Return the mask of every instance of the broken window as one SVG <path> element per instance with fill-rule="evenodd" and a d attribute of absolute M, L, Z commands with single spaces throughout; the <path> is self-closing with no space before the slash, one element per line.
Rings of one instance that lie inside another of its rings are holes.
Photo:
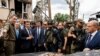
<path fill-rule="evenodd" d="M 6 8 L 8 7 L 8 0 L 1 0 L 1 7 Z"/>

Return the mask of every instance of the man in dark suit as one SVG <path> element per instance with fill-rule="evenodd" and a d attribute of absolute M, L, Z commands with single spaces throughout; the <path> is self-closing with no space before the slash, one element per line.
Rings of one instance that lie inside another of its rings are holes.
<path fill-rule="evenodd" d="M 40 21 L 36 22 L 36 29 L 35 27 L 33 31 L 34 41 L 34 45 L 33 43 L 34 47 L 34 50 L 35 52 L 40 51 L 44 51 L 45 50 L 44 46 L 45 40 L 44 29 L 41 27 L 42 23 L 43 22 Z"/>
<path fill-rule="evenodd" d="M 28 20 L 26 20 L 24 24 L 25 24 L 25 28 L 21 30 L 21 46 L 22 52 L 25 52 L 23 53 L 27 52 L 31 52 L 32 39 L 33 38 L 32 33 L 30 26 L 30 21 Z"/>
<path fill-rule="evenodd" d="M 15 26 L 15 33 L 16 35 L 15 34 L 16 39 L 15 44 L 15 53 L 20 53 L 21 49 L 21 33 L 20 24 L 19 21 L 15 22 L 14 28 Z"/>
<path fill-rule="evenodd" d="M 100 49 L 100 32 L 98 30 L 98 21 L 94 20 L 90 21 L 87 23 L 87 29 L 86 29 L 88 33 L 88 34 L 85 41 L 85 47 L 84 51 L 95 49 Z"/>

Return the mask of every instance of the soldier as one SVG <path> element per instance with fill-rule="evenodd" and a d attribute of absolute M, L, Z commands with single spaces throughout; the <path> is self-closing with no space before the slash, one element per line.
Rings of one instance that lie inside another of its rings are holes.
<path fill-rule="evenodd" d="M 6 37 L 4 39 L 5 41 L 4 42 L 5 52 L 6 56 L 9 56 L 14 54 L 15 50 L 15 42 L 16 38 L 15 37 L 14 24 L 15 23 L 17 19 L 16 15 L 12 15 L 10 18 L 10 21 L 5 24 L 4 28 L 5 32 L 4 30 Z"/>
<path fill-rule="evenodd" d="M 59 22 L 58 25 L 57 29 L 58 27 L 58 33 L 61 40 L 61 45 L 59 49 L 58 47 L 58 52 L 66 53 L 66 49 L 67 41 L 67 31 L 64 27 L 64 26 L 63 22 Z M 58 45 L 59 45 L 59 44 L 58 43 Z"/>
<path fill-rule="evenodd" d="M 75 26 L 70 28 L 68 35 L 69 38 L 71 38 L 73 46 L 72 50 L 73 49 L 72 51 L 75 52 L 82 51 L 84 47 L 83 43 L 85 34 L 86 34 L 85 29 L 83 29 L 83 21 L 80 19 L 79 19 L 75 22 Z"/>
<path fill-rule="evenodd" d="M 53 28 L 52 25 L 54 25 L 50 22 L 48 22 L 48 28 L 46 32 L 46 47 L 47 51 L 52 52 L 56 52 L 58 48 L 57 44 L 58 45 L 57 43 L 60 42 L 60 38 L 57 32 L 57 29 Z M 59 44 L 60 46 L 60 43 Z"/>

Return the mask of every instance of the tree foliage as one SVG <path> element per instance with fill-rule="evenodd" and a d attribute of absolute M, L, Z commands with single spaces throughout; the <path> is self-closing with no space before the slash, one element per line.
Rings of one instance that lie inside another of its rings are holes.
<path fill-rule="evenodd" d="M 55 13 L 54 20 L 57 21 L 67 21 L 69 19 L 69 15 L 68 14 L 64 14 L 58 13 L 56 15 Z"/>

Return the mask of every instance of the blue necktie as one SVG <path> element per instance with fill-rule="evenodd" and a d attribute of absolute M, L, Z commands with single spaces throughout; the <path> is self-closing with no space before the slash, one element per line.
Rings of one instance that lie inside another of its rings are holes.
<path fill-rule="evenodd" d="M 44 36 L 46 31 L 47 30 L 44 30 Z"/>
<path fill-rule="evenodd" d="M 17 39 L 19 35 L 19 32 L 17 28 L 16 33 Z"/>

